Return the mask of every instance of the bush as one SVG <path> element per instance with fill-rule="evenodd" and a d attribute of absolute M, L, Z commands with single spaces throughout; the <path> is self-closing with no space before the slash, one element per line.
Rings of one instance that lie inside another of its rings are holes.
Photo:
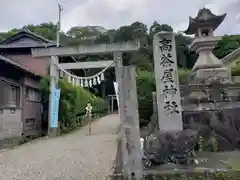
<path fill-rule="evenodd" d="M 58 85 L 61 89 L 61 94 L 59 108 L 59 120 L 60 128 L 62 129 L 71 128 L 71 129 L 76 126 L 77 126 L 76 117 L 80 116 L 85 115 L 85 108 L 88 102 L 92 102 L 91 103 L 93 107 L 92 111 L 94 113 L 102 113 L 107 111 L 107 106 L 106 104 L 101 98 L 97 97 L 88 91 L 84 89 L 79 86 L 74 86 L 70 83 L 66 81 L 68 80 L 60 79 Z M 43 102 L 48 103 L 49 93 L 49 79 L 47 78 L 43 78 L 41 82 Z"/>
<path fill-rule="evenodd" d="M 137 73 L 137 86 L 138 96 L 139 110 L 140 126 L 146 124 L 145 120 L 150 121 L 150 117 L 152 116 L 153 110 L 153 101 L 152 92 L 156 91 L 155 84 L 155 80 L 154 76 L 155 76 L 154 72 L 144 71 L 140 71 L 140 69 Z M 186 83 L 189 78 L 187 77 L 191 76 L 192 72 L 191 70 L 187 69 L 179 69 L 179 80 L 181 84 Z"/>
<path fill-rule="evenodd" d="M 184 84 L 188 83 L 188 82 L 190 78 L 193 73 L 192 74 L 192 70 L 184 68 L 182 68 L 178 70 L 179 80 L 180 84 Z"/>
<path fill-rule="evenodd" d="M 139 118 L 145 120 L 149 120 L 152 115 L 153 111 L 153 103 L 152 92 L 156 91 L 155 90 L 155 82 L 154 75 L 152 72 L 144 71 L 138 71 L 137 74 L 137 80 L 136 78 L 137 84 L 138 99 L 139 107 Z M 141 125 L 141 120 L 140 122 L 140 127 Z"/>

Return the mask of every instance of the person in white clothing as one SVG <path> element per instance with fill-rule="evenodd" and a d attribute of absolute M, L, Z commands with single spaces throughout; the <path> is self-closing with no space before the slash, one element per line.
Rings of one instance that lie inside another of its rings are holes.
<path fill-rule="evenodd" d="M 85 110 L 86 108 L 86 116 L 88 117 L 88 121 L 89 129 L 88 135 L 91 135 L 91 127 L 92 113 L 92 107 L 90 102 L 89 102 L 86 107 Z"/>

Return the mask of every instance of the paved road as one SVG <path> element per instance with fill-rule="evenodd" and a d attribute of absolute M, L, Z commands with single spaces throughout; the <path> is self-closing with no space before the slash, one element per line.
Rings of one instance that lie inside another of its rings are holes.
<path fill-rule="evenodd" d="M 64 136 L 46 140 L 47 139 L 37 140 L 11 150 L 0 153 L 0 180 L 104 180 L 106 176 L 112 173 L 117 149 L 117 133 L 120 121 L 118 115 L 111 115 L 104 117 L 93 123 L 92 128 L 93 135 L 87 136 L 88 127 L 84 127 L 74 133 Z"/>

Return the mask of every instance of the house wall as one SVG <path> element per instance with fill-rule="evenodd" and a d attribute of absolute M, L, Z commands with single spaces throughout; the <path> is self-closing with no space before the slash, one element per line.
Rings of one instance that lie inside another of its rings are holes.
<path fill-rule="evenodd" d="M 50 62 L 49 57 L 33 58 L 31 54 L 27 54 L 29 55 L 5 55 L 5 56 L 14 61 L 24 65 L 38 72 L 43 75 L 47 75 L 48 73 L 48 69 Z"/>
<path fill-rule="evenodd" d="M 23 96 L 25 97 L 22 102 L 23 106 L 23 124 L 24 122 L 23 131 L 25 136 L 34 135 L 40 135 L 42 131 L 42 118 L 43 106 L 41 101 L 40 90 L 39 92 L 40 84 L 40 78 L 32 78 L 28 76 L 26 76 L 24 80 L 23 92 Z"/>
<path fill-rule="evenodd" d="M 22 110 L 17 108 L 9 108 L 5 107 L 0 109 L 0 141 L 6 139 L 12 138 L 19 137 L 22 135 L 22 125 L 21 116 Z"/>
<path fill-rule="evenodd" d="M 0 141 L 5 139 L 19 137 L 22 135 L 28 136 L 31 135 L 40 135 L 41 131 L 42 121 L 42 106 L 39 89 L 40 85 L 40 77 L 36 77 L 26 72 L 13 66 L 0 61 Z M 9 105 L 6 100 L 9 94 L 9 85 L 19 86 L 19 91 L 18 100 L 19 104 L 16 106 Z M 37 98 L 29 93 L 30 89 L 31 90 L 35 92 Z"/>
<path fill-rule="evenodd" d="M 40 77 L 36 78 L 28 77 L 30 76 L 25 76 L 24 80 L 24 84 L 27 86 L 29 86 L 33 88 L 38 89 L 40 88 Z"/>
<path fill-rule="evenodd" d="M 42 104 L 41 102 L 37 102 L 26 100 L 24 106 L 24 112 L 23 110 L 24 117 L 24 121 L 23 132 L 25 136 L 36 135 L 36 136 L 41 135 L 42 131 L 42 111 Z"/>
<path fill-rule="evenodd" d="M 21 83 L 23 79 L 23 73 L 17 70 L 14 71 L 14 69 L 12 66 L 1 61 L 0 64 L 0 141 L 11 138 L 20 137 L 22 133 L 22 125 L 23 127 L 22 119 L 22 115 L 21 98 L 22 88 Z M 16 94 L 17 99 L 15 103 L 9 103 L 11 99 L 13 93 L 12 88 L 16 86 L 17 96 Z"/>
<path fill-rule="evenodd" d="M 240 55 L 239 57 L 234 60 L 233 60 L 229 62 L 224 63 L 224 66 L 227 67 L 233 67 L 240 63 Z"/>

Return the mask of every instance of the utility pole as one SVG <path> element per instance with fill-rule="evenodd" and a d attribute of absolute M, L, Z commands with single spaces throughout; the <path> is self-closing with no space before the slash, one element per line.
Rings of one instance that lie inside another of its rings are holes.
<path fill-rule="evenodd" d="M 58 16 L 57 31 L 57 38 L 56 39 L 57 43 L 57 47 L 59 47 L 60 43 L 60 37 L 61 23 L 61 15 L 63 8 L 60 4 L 59 2 L 58 5 Z"/>
<path fill-rule="evenodd" d="M 48 137 L 55 136 L 58 134 L 58 130 L 59 126 L 58 123 L 54 122 L 53 124 L 54 118 L 53 119 L 54 115 L 55 114 L 59 112 L 54 112 L 54 106 L 58 106 L 54 101 L 55 92 L 58 86 L 58 76 L 56 66 L 59 62 L 58 56 L 51 56 L 51 58 L 50 63 L 51 61 L 50 68 L 50 80 L 51 78 L 50 84 L 50 88 L 49 103 L 49 107 L 48 126 Z M 58 18 L 56 36 L 56 44 L 58 48 L 60 44 L 60 38 L 61 20 L 61 13 L 63 9 L 58 0 L 56 0 L 56 1 L 58 5 Z"/>

